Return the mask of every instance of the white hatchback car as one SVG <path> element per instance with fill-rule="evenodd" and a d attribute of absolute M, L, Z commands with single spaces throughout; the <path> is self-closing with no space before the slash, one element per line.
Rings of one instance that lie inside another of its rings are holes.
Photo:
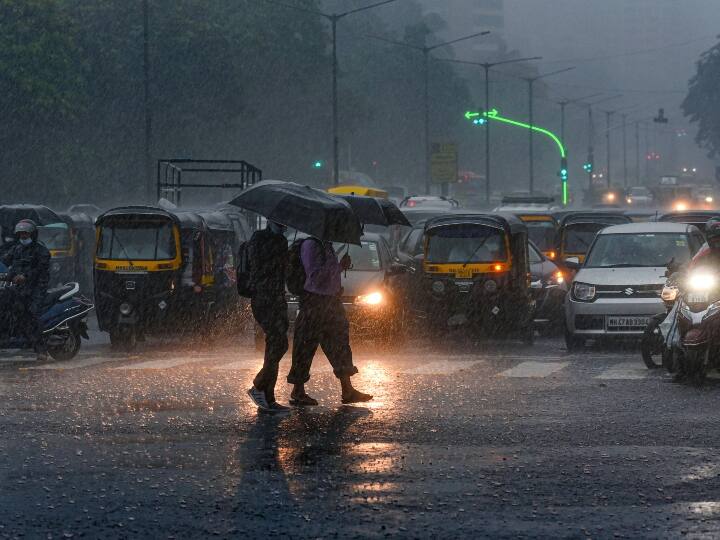
<path fill-rule="evenodd" d="M 665 273 L 668 262 L 684 263 L 690 260 L 704 242 L 704 237 L 694 225 L 674 223 L 648 222 L 610 226 L 598 232 L 582 265 L 577 264 L 577 260 L 567 259 L 568 266 L 579 268 L 565 301 L 565 314 L 566 324 L 565 337 L 568 350 L 573 350 L 582 346 L 586 338 L 616 337 L 640 337 L 652 316 L 665 310 L 660 295 L 666 279 Z"/>

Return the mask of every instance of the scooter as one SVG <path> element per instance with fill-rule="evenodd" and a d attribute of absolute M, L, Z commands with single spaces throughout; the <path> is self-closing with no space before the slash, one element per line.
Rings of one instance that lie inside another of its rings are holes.
<path fill-rule="evenodd" d="M 690 273 L 685 281 L 685 285 L 679 298 L 678 319 L 683 353 L 679 359 L 679 370 L 681 375 L 697 384 L 702 384 L 709 370 L 720 366 L 720 289 L 720 276 L 703 269 L 697 269 Z"/>
<path fill-rule="evenodd" d="M 89 339 L 87 332 L 87 315 L 94 307 L 92 303 L 79 294 L 79 283 L 72 282 L 60 287 L 48 290 L 43 303 L 43 311 L 40 319 L 42 327 L 42 332 L 49 354 L 54 360 L 61 361 L 70 360 L 76 356 L 81 346 L 81 338 Z M 0 326 L 0 348 L 13 349 L 23 349 L 32 348 L 32 344 L 19 332 L 17 326 L 21 321 L 6 315 L 5 319 Z M 0 300 L 6 292 L 10 292 L 15 286 L 8 278 L 7 268 L 0 263 Z"/>
<path fill-rule="evenodd" d="M 679 295 L 679 287 L 682 276 L 677 267 L 669 265 L 666 274 L 667 279 L 661 293 L 661 297 L 666 311 L 659 313 L 651 318 L 643 333 L 640 345 L 642 359 L 648 369 L 666 368 L 669 373 L 674 373 L 676 369 L 675 357 L 677 353 L 671 343 L 672 341 L 663 332 L 663 327 L 668 326 L 672 327 L 675 322 L 677 312 L 674 308 Z M 660 360 L 659 364 L 656 360 Z"/>

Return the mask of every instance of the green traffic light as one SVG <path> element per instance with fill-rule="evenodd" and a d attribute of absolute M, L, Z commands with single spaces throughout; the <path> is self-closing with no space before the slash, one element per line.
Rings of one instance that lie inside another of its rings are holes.
<path fill-rule="evenodd" d="M 323 162 L 320 160 L 318 160 L 313 163 L 313 168 L 314 168 L 318 169 L 323 167 Z"/>

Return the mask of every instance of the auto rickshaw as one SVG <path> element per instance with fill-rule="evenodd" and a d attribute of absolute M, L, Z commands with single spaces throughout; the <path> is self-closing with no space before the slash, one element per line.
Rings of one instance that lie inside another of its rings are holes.
<path fill-rule="evenodd" d="M 13 230 L 18 221 L 22 219 L 32 219 L 38 227 L 38 239 L 50 252 L 51 257 L 50 268 L 50 287 L 60 286 L 75 279 L 72 246 L 69 227 L 58 214 L 47 207 L 40 205 L 19 204 L 0 206 L 0 246 L 13 242 L 14 238 Z"/>
<path fill-rule="evenodd" d="M 574 212 L 558 213 L 559 225 L 556 243 L 557 263 L 562 267 L 565 260 L 570 257 L 577 257 L 580 263 L 584 262 L 588 250 L 598 231 L 611 225 L 623 224 L 632 222 L 630 217 L 621 213 L 601 212 Z"/>
<path fill-rule="evenodd" d="M 100 330 L 109 332 L 112 346 L 129 350 L 147 334 L 185 331 L 206 323 L 216 323 L 218 318 L 232 311 L 238 301 L 235 283 L 235 263 L 234 259 L 235 231 L 229 218 L 221 212 L 172 210 L 143 206 L 130 206 L 110 210 L 97 218 L 94 275 L 96 308 Z"/>
<path fill-rule="evenodd" d="M 555 260 L 557 256 L 555 241 L 559 226 L 558 222 L 552 213 L 542 212 L 516 212 L 515 214 L 520 220 L 524 222 L 528 230 L 528 237 L 540 250 L 548 259 Z"/>
<path fill-rule="evenodd" d="M 93 262 L 95 242 L 95 233 L 94 220 L 89 216 L 83 213 L 60 213 L 59 216 L 68 226 L 70 231 L 70 252 L 72 260 L 72 266 L 71 271 L 73 276 L 73 280 L 78 282 L 82 291 L 88 292 L 92 290 L 93 272 Z"/>
<path fill-rule="evenodd" d="M 424 228 L 425 238 L 423 264 L 423 292 L 426 321 L 431 329 L 440 329 L 467 323 L 486 335 L 517 334 L 526 342 L 532 342 L 534 305 L 531 295 L 527 228 L 521 220 L 510 214 L 459 214 L 439 217 L 429 220 Z"/>
<path fill-rule="evenodd" d="M 656 220 L 662 222 L 667 222 L 684 223 L 694 225 L 704 233 L 705 225 L 709 219 L 720 217 L 720 210 L 691 210 L 693 211 L 679 212 L 670 212 L 662 215 Z"/>

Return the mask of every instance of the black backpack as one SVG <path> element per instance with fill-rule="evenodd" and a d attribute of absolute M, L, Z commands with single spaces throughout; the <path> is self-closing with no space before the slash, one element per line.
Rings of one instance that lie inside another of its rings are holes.
<path fill-rule="evenodd" d="M 303 242 L 307 240 L 312 240 L 318 243 L 322 251 L 323 262 L 325 259 L 325 248 L 317 239 L 311 238 L 305 238 L 294 241 L 289 249 L 288 266 L 286 278 L 286 283 L 288 291 L 295 296 L 301 296 L 304 292 L 304 286 L 307 277 L 305 271 L 301 256 L 301 250 Z"/>
<path fill-rule="evenodd" d="M 241 243 L 238 254 L 238 263 L 236 269 L 236 276 L 237 290 L 239 295 L 244 297 L 251 298 L 253 293 L 252 288 L 249 262 L 250 258 L 250 241 Z"/>

